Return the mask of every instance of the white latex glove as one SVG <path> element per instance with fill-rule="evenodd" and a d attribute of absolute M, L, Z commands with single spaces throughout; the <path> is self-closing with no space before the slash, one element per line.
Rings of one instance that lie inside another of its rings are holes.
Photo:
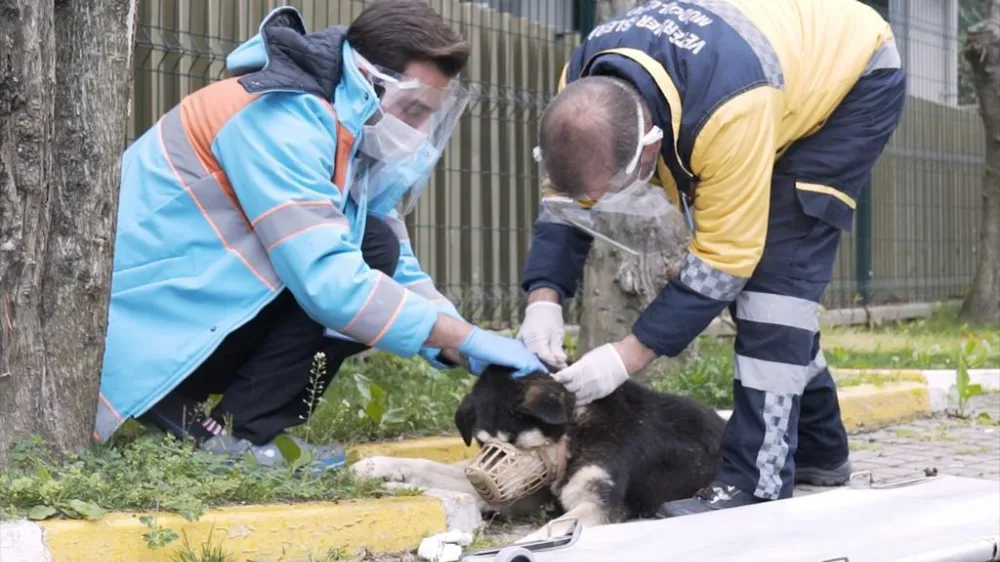
<path fill-rule="evenodd" d="M 594 349 L 587 353 L 572 365 L 551 375 L 558 381 L 575 394 L 578 405 L 583 405 L 602 398 L 614 391 L 630 377 L 623 361 L 613 344 L 609 343 Z"/>
<path fill-rule="evenodd" d="M 517 336 L 531 352 L 535 353 L 542 361 L 558 368 L 566 367 L 566 361 L 567 357 L 563 348 L 565 329 L 563 318 L 563 310 L 561 304 L 549 301 L 537 301 L 527 306 L 524 319 Z"/>

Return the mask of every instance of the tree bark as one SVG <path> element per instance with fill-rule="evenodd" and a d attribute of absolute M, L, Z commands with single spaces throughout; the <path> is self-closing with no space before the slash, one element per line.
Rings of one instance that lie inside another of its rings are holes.
<path fill-rule="evenodd" d="M 85 447 L 92 436 L 107 321 L 121 153 L 124 149 L 132 86 L 132 53 L 137 11 L 137 0 L 0 0 L 0 311 L 0 466 L 5 465 L 12 440 L 38 434 L 64 452 Z"/>
<path fill-rule="evenodd" d="M 978 261 L 973 280 L 962 307 L 961 316 L 968 321 L 975 323 L 1000 323 L 1000 0 L 992 0 L 987 19 L 969 28 L 963 50 L 972 70 L 972 79 L 979 102 L 979 110 L 984 126 L 986 138 L 986 166 L 982 181 L 982 206 L 980 212 L 980 230 L 978 244 Z"/>
<path fill-rule="evenodd" d="M 672 278 L 676 277 L 682 265 L 691 237 L 682 214 L 676 207 L 670 206 L 664 216 L 639 217 L 620 214 L 598 214 L 596 228 L 600 233 L 614 233 L 613 239 L 638 252 L 638 257 L 596 237 L 584 267 L 578 356 L 602 344 L 619 340 L 628 335 L 635 320 Z M 697 352 L 694 343 L 686 351 L 676 358 L 660 358 L 642 371 L 631 376 L 634 380 L 645 381 L 653 370 L 671 369 L 686 361 Z"/>

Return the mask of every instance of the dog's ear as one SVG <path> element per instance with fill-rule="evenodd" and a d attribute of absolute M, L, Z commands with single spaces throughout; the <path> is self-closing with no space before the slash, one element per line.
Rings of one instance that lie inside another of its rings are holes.
<path fill-rule="evenodd" d="M 544 365 L 548 372 L 548 374 L 553 374 L 561 370 L 561 368 L 555 366 L 548 363 L 540 358 L 539 357 L 539 361 Z M 571 358 L 567 358 L 566 363 L 567 367 L 573 364 L 574 360 Z"/>
<path fill-rule="evenodd" d="M 517 407 L 518 411 L 550 425 L 562 425 L 569 422 L 569 411 L 558 393 L 545 385 L 532 385 L 526 391 L 521 402 Z"/>
<path fill-rule="evenodd" d="M 474 428 L 476 421 L 476 412 L 470 395 L 466 395 L 456 410 L 454 418 L 455 424 L 467 447 L 471 446 Z"/>

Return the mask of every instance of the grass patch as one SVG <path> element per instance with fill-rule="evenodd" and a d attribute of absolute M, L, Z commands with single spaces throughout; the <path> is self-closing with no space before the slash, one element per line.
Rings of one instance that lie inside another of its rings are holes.
<path fill-rule="evenodd" d="M 732 376 L 734 365 L 734 359 L 731 340 L 727 338 L 719 338 L 704 336 L 698 339 L 698 355 L 694 359 L 678 369 L 670 370 L 656 370 L 650 374 L 650 385 L 655 389 L 691 397 L 707 406 L 719 409 L 728 409 L 732 407 Z"/>
<path fill-rule="evenodd" d="M 926 382 L 926 378 L 918 373 L 875 373 L 861 372 L 861 373 L 838 377 L 834 374 L 837 386 L 843 388 L 864 385 L 873 385 L 879 387 L 889 384 L 904 382 L 911 382 L 922 383 Z"/>
<path fill-rule="evenodd" d="M 923 442 L 946 442 L 957 441 L 959 438 L 948 433 L 948 428 L 945 426 L 936 426 L 930 431 L 917 431 L 909 429 L 899 429 L 895 430 L 894 434 L 897 439 L 914 439 Z"/>
<path fill-rule="evenodd" d="M 227 466 L 217 455 L 191 449 L 191 445 L 168 436 L 145 436 L 124 443 L 96 446 L 79 454 L 60 456 L 38 438 L 14 444 L 10 465 L 0 471 L 0 515 L 6 518 L 25 516 L 34 519 L 47 519 L 52 517 L 97 519 L 106 511 L 167 511 L 176 513 L 189 520 L 197 520 L 206 508 L 241 504 L 354 499 L 395 495 L 377 482 L 368 480 L 355 482 L 347 471 L 303 472 L 295 474 L 289 469 L 254 468 L 250 463 L 237 462 Z"/>
<path fill-rule="evenodd" d="M 850 451 L 855 452 L 866 451 L 881 452 L 884 448 L 878 443 L 867 442 L 849 441 L 848 447 Z"/>
<path fill-rule="evenodd" d="M 981 446 L 977 448 L 961 448 L 955 451 L 955 454 L 961 456 L 966 456 L 985 455 L 989 453 L 989 449 L 985 446 Z"/>
<path fill-rule="evenodd" d="M 965 354 L 968 368 L 1000 368 L 1000 326 L 992 325 L 971 326 L 957 318 L 958 308 L 941 306 L 928 318 L 902 322 L 893 322 L 869 328 L 839 326 L 824 328 L 822 342 L 826 358 L 831 365 L 846 368 L 892 368 L 953 369 L 957 367 L 959 358 L 971 345 L 971 352 Z"/>

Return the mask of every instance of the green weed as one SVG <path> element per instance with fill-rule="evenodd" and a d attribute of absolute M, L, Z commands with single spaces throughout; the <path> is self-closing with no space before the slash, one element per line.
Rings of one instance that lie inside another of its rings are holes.
<path fill-rule="evenodd" d="M 959 355 L 956 382 L 956 386 L 958 402 L 956 416 L 963 418 L 968 417 L 967 411 L 969 401 L 973 398 L 983 393 L 983 389 L 981 385 L 971 383 L 970 377 L 968 371 L 968 364 L 975 356 L 976 346 L 973 340 L 968 340 L 964 343 L 962 353 Z"/>
<path fill-rule="evenodd" d="M 192 548 L 185 533 L 183 540 L 183 547 L 175 551 L 171 557 L 171 562 L 237 562 L 236 558 L 226 553 L 221 544 L 217 545 L 212 545 L 212 536 L 214 532 L 214 527 L 209 533 L 207 540 L 199 546 L 197 551 Z"/>
<path fill-rule="evenodd" d="M 698 339 L 698 356 L 678 369 L 654 371 L 649 377 L 650 386 L 658 390 L 688 396 L 709 407 L 726 409 L 731 408 L 732 400 L 734 358 L 731 338 L 715 338 L 706 336 Z"/>
<path fill-rule="evenodd" d="M 419 436 L 433 435 L 454 431 L 454 411 L 474 381 L 474 377 L 463 369 L 439 371 L 420 358 L 405 359 L 383 352 L 374 352 L 361 359 L 346 361 L 325 392 L 324 397 L 309 420 L 308 428 L 295 428 L 292 433 L 314 443 L 355 443 L 402 436 Z"/>
<path fill-rule="evenodd" d="M 295 473 L 290 469 L 264 469 L 242 462 L 227 464 L 216 455 L 199 450 L 170 436 L 144 436 L 125 443 L 93 447 L 81 453 L 59 456 L 38 437 L 13 444 L 10 465 L 0 471 L 0 513 L 5 517 L 27 516 L 37 520 L 56 517 L 95 519 L 110 510 L 170 511 L 192 521 L 199 518 L 205 509 L 211 506 L 298 501 L 333 500 L 391 495 L 379 482 L 366 480 L 355 481 L 348 471 L 332 471 Z"/>

